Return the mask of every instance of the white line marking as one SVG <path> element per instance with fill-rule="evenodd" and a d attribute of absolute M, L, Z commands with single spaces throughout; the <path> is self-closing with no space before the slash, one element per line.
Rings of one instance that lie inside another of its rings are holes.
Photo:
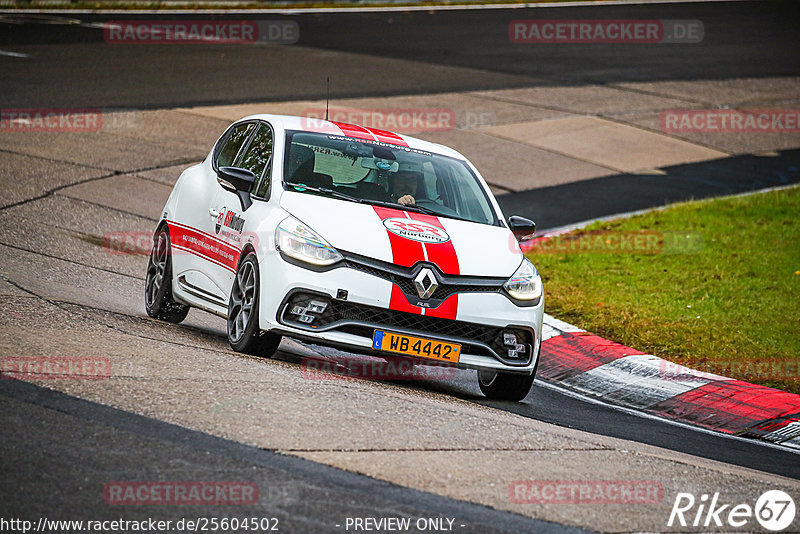
<path fill-rule="evenodd" d="M 26 58 L 31 57 L 27 54 L 14 52 L 0 50 L 0 56 L 6 56 L 13 57 Z"/>
<path fill-rule="evenodd" d="M 604 402 L 600 400 L 575 392 L 552 383 L 537 379 L 536 384 L 581 401 L 603 406 L 631 415 L 648 419 L 655 420 L 679 427 L 704 433 L 715 436 L 772 448 L 800 455 L 800 449 L 792 448 L 756 439 L 737 436 L 716 431 L 693 425 L 676 420 L 666 418 L 629 408 Z"/>

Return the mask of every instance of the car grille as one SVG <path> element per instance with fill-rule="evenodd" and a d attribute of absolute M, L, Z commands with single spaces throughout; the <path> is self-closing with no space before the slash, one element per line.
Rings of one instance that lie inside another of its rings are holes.
<path fill-rule="evenodd" d="M 439 284 L 433 296 L 434 302 L 441 302 L 453 294 L 482 292 L 491 293 L 498 293 L 502 291 L 502 287 L 506 280 L 498 278 L 485 278 L 454 276 L 446 276 L 433 264 L 421 262 L 410 268 L 405 268 L 348 253 L 344 263 L 345 267 L 360 271 L 389 281 L 398 286 L 403 293 L 416 301 L 418 297 L 415 285 L 414 279 L 422 268 L 427 266 L 433 270 Z"/>
<path fill-rule="evenodd" d="M 332 299 L 326 295 L 319 295 L 298 290 L 288 296 L 281 307 L 280 321 L 291 326 L 313 331 L 334 329 L 372 339 L 373 330 L 377 328 L 391 329 L 426 335 L 440 336 L 451 339 L 456 338 L 464 345 L 466 353 L 490 356 L 512 365 L 526 365 L 531 359 L 533 340 L 533 332 L 526 328 L 516 327 L 499 327 L 427 316 L 358 304 Z M 325 311 L 314 315 L 313 324 L 302 324 L 292 317 L 291 311 L 296 306 L 307 308 L 312 301 L 322 302 L 326 303 Z M 515 333 L 520 343 L 526 345 L 526 350 L 516 358 L 508 358 L 507 353 L 509 347 L 504 344 L 503 333 Z"/>

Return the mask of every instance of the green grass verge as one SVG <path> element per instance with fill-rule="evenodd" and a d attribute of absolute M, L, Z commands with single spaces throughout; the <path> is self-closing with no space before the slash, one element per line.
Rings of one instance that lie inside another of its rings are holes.
<path fill-rule="evenodd" d="M 543 275 L 547 312 L 609 339 L 688 367 L 800 393 L 800 313 L 800 187 L 764 193 L 683 203 L 632 218 L 594 224 L 582 230 L 539 243 L 528 255 Z"/>

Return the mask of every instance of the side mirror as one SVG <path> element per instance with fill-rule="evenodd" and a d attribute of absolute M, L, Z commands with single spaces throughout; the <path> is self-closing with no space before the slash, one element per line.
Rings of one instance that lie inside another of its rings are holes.
<path fill-rule="evenodd" d="M 242 206 L 242 211 L 245 211 L 253 204 L 250 196 L 250 191 L 256 179 L 254 173 L 246 169 L 235 167 L 220 167 L 217 174 L 220 185 L 225 189 L 236 194 L 239 198 Z"/>
<path fill-rule="evenodd" d="M 511 230 L 514 235 L 519 242 L 527 241 L 533 238 L 536 228 L 536 224 L 531 220 L 518 216 L 510 216 L 508 219 L 508 223 Z"/>

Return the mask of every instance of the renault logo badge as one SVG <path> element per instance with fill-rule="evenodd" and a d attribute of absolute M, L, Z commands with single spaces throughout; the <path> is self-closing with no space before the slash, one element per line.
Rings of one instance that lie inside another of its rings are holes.
<path fill-rule="evenodd" d="M 414 283 L 418 294 L 421 299 L 429 299 L 438 287 L 438 283 L 433 271 L 427 268 L 423 268 L 419 273 L 414 280 Z"/>

